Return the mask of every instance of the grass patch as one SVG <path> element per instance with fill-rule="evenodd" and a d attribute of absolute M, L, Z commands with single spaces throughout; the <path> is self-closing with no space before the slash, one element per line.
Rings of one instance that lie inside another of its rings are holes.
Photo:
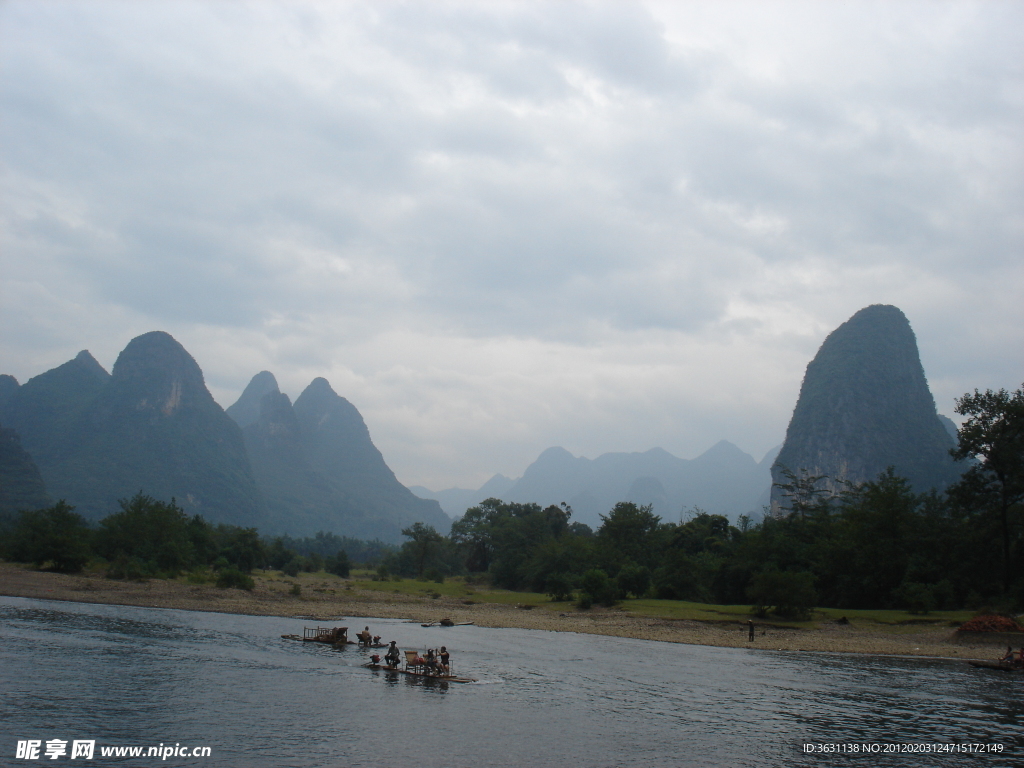
<path fill-rule="evenodd" d="M 780 617 L 771 616 L 766 619 L 755 618 L 749 605 L 718 605 L 666 600 L 640 599 L 621 601 L 620 605 L 628 614 L 640 617 L 653 617 L 674 620 L 690 620 L 716 622 L 745 622 L 752 619 L 757 623 L 783 627 L 814 629 L 845 616 L 853 626 L 872 624 L 874 629 L 896 633 L 916 631 L 926 626 L 949 626 L 951 622 L 964 622 L 973 614 L 969 611 L 937 611 L 924 615 L 914 614 L 901 610 L 871 610 L 816 608 L 811 612 L 811 619 L 804 621 L 790 621 Z"/>
<path fill-rule="evenodd" d="M 973 615 L 971 611 L 964 610 L 958 611 L 934 611 L 927 614 L 914 614 L 901 610 L 850 610 L 827 608 L 815 609 L 815 614 L 821 616 L 822 620 L 835 620 L 845 615 L 850 621 L 871 622 L 882 625 L 896 626 L 901 625 L 948 625 L 950 621 L 962 622 L 967 621 Z"/>
<path fill-rule="evenodd" d="M 621 601 L 619 605 L 629 615 L 662 618 L 672 620 L 720 621 L 746 621 L 753 617 L 750 605 L 719 605 L 670 600 L 652 599 L 632 599 Z M 787 624 L 795 624 L 800 622 L 783 622 Z"/>
<path fill-rule="evenodd" d="M 750 605 L 721 605 L 657 599 L 627 599 L 619 602 L 616 609 L 632 616 L 673 620 L 691 620 L 720 623 L 745 622 L 753 618 L 756 624 L 799 629 L 815 629 L 846 616 L 852 626 L 899 634 L 916 632 L 926 628 L 955 626 L 972 618 L 973 611 L 935 611 L 925 615 L 915 614 L 900 610 L 868 610 L 815 608 L 807 621 L 793 621 L 774 616 L 759 620 L 752 614 Z M 381 598 L 396 594 L 427 599 L 450 598 L 462 604 L 493 604 L 534 608 L 552 611 L 564 611 L 572 603 L 551 601 L 548 595 L 488 588 L 475 577 L 468 581 L 462 577 L 449 577 L 442 583 L 405 578 L 393 578 L 383 581 L 373 579 L 375 571 L 354 568 L 347 580 L 322 571 L 318 573 L 301 573 L 296 577 L 287 577 L 281 572 L 260 572 L 259 578 L 286 590 L 298 583 L 304 589 L 317 592 L 334 587 L 380 594 Z"/>
<path fill-rule="evenodd" d="M 544 605 L 550 601 L 546 595 L 535 593 L 482 588 L 478 584 L 469 589 L 463 579 L 458 577 L 446 578 L 445 583 L 427 582 L 411 579 L 382 582 L 366 581 L 358 583 L 358 588 L 369 591 L 378 591 L 383 593 L 402 594 L 417 597 L 431 597 L 436 594 L 446 597 L 460 599 L 472 595 L 474 603 L 488 603 L 512 605 Z"/>

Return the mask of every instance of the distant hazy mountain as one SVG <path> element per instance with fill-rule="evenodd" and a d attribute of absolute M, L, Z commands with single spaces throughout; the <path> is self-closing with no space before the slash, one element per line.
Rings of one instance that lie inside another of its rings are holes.
<path fill-rule="evenodd" d="M 772 469 L 773 480 L 785 482 L 780 468 L 852 482 L 873 480 L 891 464 L 899 475 L 907 477 L 917 491 L 944 487 L 960 474 L 947 451 L 956 443 L 949 430 L 951 422 L 940 420 L 920 361 L 916 339 L 907 318 L 898 308 L 886 305 L 874 305 L 861 310 L 828 336 L 807 369 L 782 450 Z M 778 488 L 772 488 L 773 505 L 783 500 Z"/>
<path fill-rule="evenodd" d="M 505 498 L 508 492 L 516 481 L 497 473 L 477 490 L 456 488 L 447 489 L 435 492 L 422 486 L 410 486 L 410 490 L 420 498 L 436 500 L 447 515 L 453 518 L 460 518 L 467 509 L 476 505 L 488 498 Z"/>
<path fill-rule="evenodd" d="M 948 417 L 942 414 L 938 414 L 939 419 L 949 436 L 953 439 L 954 443 L 958 443 L 959 438 L 957 425 Z"/>
<path fill-rule="evenodd" d="M 167 333 L 153 332 L 134 338 L 120 355 L 110 375 L 85 351 L 73 360 L 28 381 L 11 395 L 3 409 L 5 421 L 18 431 L 24 445 L 38 465 L 52 497 L 65 499 L 86 516 L 96 519 L 117 510 L 117 500 L 141 491 L 161 499 L 174 498 L 189 513 L 202 513 L 208 520 L 250 526 L 262 524 L 263 506 L 252 475 L 239 428 L 214 401 L 193 358 Z"/>
<path fill-rule="evenodd" d="M 0 427 L 0 515 L 19 511 L 25 509 L 37 509 L 49 506 L 52 503 L 46 491 L 43 479 L 31 456 L 22 448 L 19 437 L 14 430 Z"/>
<path fill-rule="evenodd" d="M 401 530 L 415 522 L 426 522 L 446 534 L 451 522 L 436 503 L 419 498 L 399 483 L 372 442 L 363 419 L 353 405 L 335 393 L 324 378 L 316 378 L 292 405 L 287 395 L 281 394 L 273 374 L 265 371 L 255 376 L 237 402 L 226 410 L 242 427 L 255 478 L 268 506 L 267 532 L 304 536 L 323 530 L 365 539 L 402 540 Z"/>
<path fill-rule="evenodd" d="M 0 409 L 1 411 L 10 398 L 19 388 L 19 384 L 14 376 L 3 374 L 0 377 Z"/>
<path fill-rule="evenodd" d="M 262 371 L 253 377 L 237 401 L 232 405 L 225 409 L 226 413 L 243 429 L 259 421 L 261 417 L 262 399 L 265 395 L 272 393 L 280 394 L 277 381 L 273 374 L 268 371 Z"/>
<path fill-rule="evenodd" d="M 607 453 L 593 460 L 575 456 L 559 447 L 546 449 L 502 497 L 505 501 L 536 502 L 543 506 L 565 502 L 573 508 L 573 521 L 583 522 L 593 527 L 600 525 L 600 515 L 608 513 L 617 502 L 624 501 L 653 505 L 655 513 L 668 521 L 678 521 L 682 510 L 697 507 L 710 513 L 723 514 L 734 520 L 741 514 L 759 514 L 770 483 L 768 464 L 757 462 L 730 442 L 722 441 L 693 460 L 680 459 L 658 447 L 643 453 Z"/>

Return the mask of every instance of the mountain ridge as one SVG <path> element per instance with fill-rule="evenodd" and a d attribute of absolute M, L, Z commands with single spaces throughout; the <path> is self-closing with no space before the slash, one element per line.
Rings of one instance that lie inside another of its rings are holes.
<path fill-rule="evenodd" d="M 272 373 L 264 371 L 254 376 L 239 398 L 226 412 L 241 425 L 256 480 L 268 507 L 268 530 L 295 536 L 311 536 L 322 530 L 364 539 L 401 540 L 401 530 L 417 521 L 429 524 L 446 534 L 451 522 L 436 502 L 421 499 L 401 485 L 373 443 L 367 426 L 355 406 L 336 393 L 324 377 L 316 377 L 293 403 L 279 389 Z M 253 405 L 259 397 L 259 416 L 253 421 Z"/>
<path fill-rule="evenodd" d="M 478 490 L 453 488 L 435 492 L 419 486 L 412 489 L 428 498 L 438 499 L 453 518 L 461 516 L 467 508 L 491 496 L 519 503 L 534 502 L 544 506 L 566 502 L 574 509 L 573 522 L 582 522 L 594 528 L 600 525 L 600 515 L 607 514 L 618 501 L 653 504 L 655 513 L 666 519 L 674 518 L 686 508 L 699 507 L 706 511 L 736 519 L 740 514 L 757 513 L 767 503 L 770 483 L 769 460 L 775 448 L 759 462 L 727 440 L 721 440 L 694 459 L 680 459 L 659 446 L 642 452 L 609 452 L 592 459 L 577 457 L 561 446 L 553 446 L 543 450 L 518 479 L 512 480 L 502 475 L 495 475 Z"/>

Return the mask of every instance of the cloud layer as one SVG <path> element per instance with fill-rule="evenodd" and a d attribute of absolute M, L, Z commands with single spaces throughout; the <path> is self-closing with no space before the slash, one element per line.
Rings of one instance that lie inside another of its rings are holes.
<path fill-rule="evenodd" d="M 495 471 L 514 475 L 550 444 L 586 455 L 662 446 L 687 458 L 725 437 L 758 456 L 782 440 L 805 366 L 827 333 L 868 303 L 896 303 L 912 320 L 939 410 L 951 415 L 953 397 L 975 387 L 1019 387 L 1022 375 L 1024 157 L 1022 153 L 1024 11 L 1018 3 L 434 3 L 56 3 L 33 1 L 0 5 L 0 123 L 3 370 L 23 380 L 88 348 L 107 366 L 132 336 L 155 328 L 170 331 L 194 354 L 221 405 L 231 404 L 253 373 L 270 368 L 292 396 L 319 374 L 361 409 L 385 458 L 408 485 L 478 485 Z"/>

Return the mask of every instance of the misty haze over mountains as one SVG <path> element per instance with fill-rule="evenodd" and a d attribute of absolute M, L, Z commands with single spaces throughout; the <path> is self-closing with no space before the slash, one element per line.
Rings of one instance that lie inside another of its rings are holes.
<path fill-rule="evenodd" d="M 669 521 L 693 507 L 734 520 L 741 514 L 757 514 L 770 503 L 778 511 L 784 503 L 778 484 L 787 482 L 784 469 L 799 475 L 824 475 L 823 487 L 838 493 L 846 484 L 873 480 L 890 465 L 920 492 L 954 482 L 960 473 L 948 452 L 956 443 L 956 425 L 947 417 L 938 414 L 921 365 L 916 339 L 905 315 L 896 306 L 875 305 L 862 309 L 828 336 L 809 365 L 784 443 L 758 461 L 724 440 L 693 460 L 682 460 L 657 447 L 643 453 L 607 453 L 593 460 L 575 457 L 560 447 L 547 449 L 517 481 L 498 475 L 477 491 L 454 489 L 435 493 L 417 486 L 415 493 L 438 500 L 450 515 L 492 495 L 518 502 L 534 501 L 544 505 L 566 502 L 573 508 L 574 519 L 595 527 L 618 500 L 652 505 L 656 514 Z"/>
<path fill-rule="evenodd" d="M 734 520 L 741 514 L 757 514 L 769 501 L 770 467 L 779 448 L 773 449 L 759 462 L 728 441 L 722 441 L 693 460 L 677 458 L 659 447 L 642 453 L 606 453 L 594 459 L 576 457 L 561 447 L 547 448 L 516 481 L 498 474 L 478 490 L 452 489 L 435 493 L 421 487 L 410 488 L 417 494 L 438 500 L 449 515 L 459 516 L 469 507 L 491 496 L 514 502 L 535 502 L 544 506 L 565 502 L 573 508 L 573 521 L 582 522 L 594 528 L 600 526 L 600 515 L 605 514 L 619 501 L 632 501 L 638 504 L 651 504 L 655 513 L 667 520 L 677 520 L 684 510 L 700 509 L 713 514 L 722 514 Z"/>
<path fill-rule="evenodd" d="M 37 506 L 49 499 L 65 499 L 93 521 L 117 510 L 117 502 L 140 491 L 163 500 L 175 499 L 189 514 L 202 514 L 207 520 L 257 528 L 264 534 L 312 535 L 321 530 L 364 539 L 401 540 L 401 529 L 421 521 L 446 534 L 453 518 L 486 498 L 572 506 L 574 520 L 595 528 L 618 501 L 649 505 L 668 522 L 697 509 L 735 519 L 782 503 L 776 484 L 786 481 L 784 470 L 827 476 L 830 490 L 872 479 L 890 465 L 919 491 L 943 487 L 960 475 L 948 452 L 955 443 L 955 425 L 938 415 L 921 366 L 914 334 L 901 310 L 877 304 L 860 311 L 827 337 L 808 367 L 784 444 L 758 461 L 726 440 L 693 459 L 681 459 L 658 447 L 641 453 L 607 453 L 590 460 L 556 446 L 543 451 L 518 480 L 495 474 L 482 488 L 439 491 L 401 485 L 375 446 L 359 411 L 323 378 L 314 378 L 293 404 L 269 371 L 259 372 L 226 412 L 211 398 L 198 364 L 178 342 L 164 332 L 150 332 L 130 341 L 109 373 L 87 352 L 20 385 L 12 376 L 0 376 L 0 512 Z"/>

